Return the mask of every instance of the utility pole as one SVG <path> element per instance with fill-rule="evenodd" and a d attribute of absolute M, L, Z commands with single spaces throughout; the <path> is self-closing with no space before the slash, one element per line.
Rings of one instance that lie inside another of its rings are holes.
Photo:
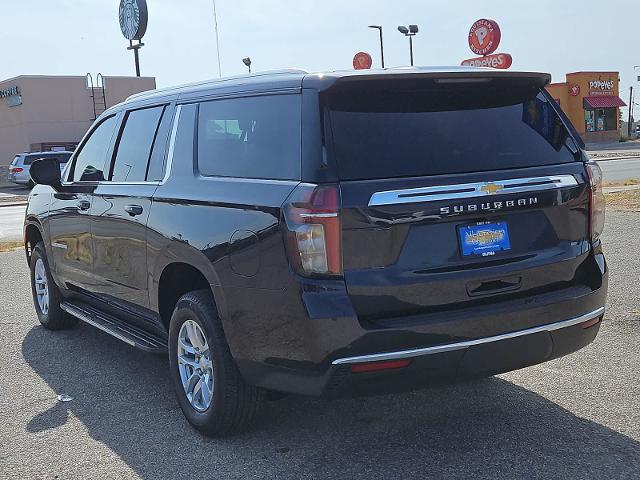
<path fill-rule="evenodd" d="M 217 17 L 216 0 L 213 0 L 214 27 L 215 29 L 216 43 L 217 57 L 218 71 L 219 77 L 222 77 L 221 69 L 220 50 L 219 39 L 218 24 Z"/>
<path fill-rule="evenodd" d="M 633 86 L 631 86 L 630 89 L 629 111 L 628 120 L 628 137 L 631 138 L 632 132 L 633 107 Z"/>

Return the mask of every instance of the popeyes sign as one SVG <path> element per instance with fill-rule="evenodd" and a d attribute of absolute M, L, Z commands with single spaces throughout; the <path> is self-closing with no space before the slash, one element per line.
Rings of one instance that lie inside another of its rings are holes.
<path fill-rule="evenodd" d="M 480 19 L 473 24 L 469 32 L 468 39 L 470 48 L 475 54 L 484 56 L 491 54 L 496 51 L 501 39 L 501 32 L 499 26 L 496 21 L 485 19 Z"/>
<path fill-rule="evenodd" d="M 500 54 L 489 55 L 482 57 L 474 58 L 465 60 L 460 64 L 464 66 L 483 67 L 487 67 L 499 69 L 508 69 L 512 64 L 512 58 L 510 54 L 498 53 Z"/>
<path fill-rule="evenodd" d="M 615 86 L 613 80 L 590 80 L 589 83 L 590 96 L 607 95 L 615 95 Z"/>
<path fill-rule="evenodd" d="M 501 40 L 501 31 L 499 25 L 495 21 L 487 19 L 480 19 L 473 24 L 469 32 L 468 39 L 469 46 L 472 51 L 482 57 L 473 58 L 464 60 L 461 65 L 466 66 L 496 68 L 494 69 L 508 69 L 512 64 L 512 58 L 510 54 L 504 53 L 494 53 L 497 49 Z"/>

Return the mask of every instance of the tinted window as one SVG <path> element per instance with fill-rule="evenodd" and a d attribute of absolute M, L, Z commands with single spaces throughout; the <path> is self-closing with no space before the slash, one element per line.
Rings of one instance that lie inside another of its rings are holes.
<path fill-rule="evenodd" d="M 100 181 L 105 179 L 103 172 L 107 155 L 116 125 L 116 121 L 115 117 L 109 117 L 100 124 L 91 134 L 76 157 L 73 173 L 73 181 Z"/>
<path fill-rule="evenodd" d="M 172 125 L 172 109 L 168 106 L 164 112 L 157 132 L 156 137 L 152 151 L 147 173 L 146 179 L 150 181 L 159 181 L 163 179 L 164 175 L 166 156 L 166 150 L 167 142 Z"/>
<path fill-rule="evenodd" d="M 63 164 L 67 163 L 71 156 L 70 152 L 66 154 L 59 154 L 56 156 L 59 162 Z"/>
<path fill-rule="evenodd" d="M 571 162 L 576 160 L 565 144 L 569 134 L 552 106 L 538 88 L 530 85 L 472 85 L 457 84 L 419 90 L 400 90 L 386 89 L 375 92 L 359 89 L 342 92 L 326 100 L 329 109 L 334 150 L 340 176 L 344 179 L 361 179 L 457 173 L 515 168 Z"/>
<path fill-rule="evenodd" d="M 274 95 L 257 97 L 210 101 L 200 104 L 198 127 L 198 165 L 200 172 L 204 175 L 275 179 L 300 179 L 301 117 L 301 101 L 299 95 Z"/>
<path fill-rule="evenodd" d="M 21 158 L 21 156 L 19 155 L 15 157 L 11 163 L 11 165 L 17 165 L 19 162 Z"/>
<path fill-rule="evenodd" d="M 45 154 L 34 154 L 36 155 L 31 154 L 33 155 L 28 155 L 24 157 L 23 165 L 31 165 L 35 160 L 47 157 L 47 155 Z"/>
<path fill-rule="evenodd" d="M 118 182 L 145 181 L 147 167 L 162 114 L 165 106 L 156 107 L 132 111 L 127 114 L 118 146 L 112 173 L 111 180 Z"/>
<path fill-rule="evenodd" d="M 43 158 L 52 158 L 56 159 L 60 163 L 66 163 L 69 159 L 71 154 L 68 153 L 66 154 L 44 152 L 42 153 L 33 154 L 25 156 L 24 165 L 30 165 L 36 160 Z"/>

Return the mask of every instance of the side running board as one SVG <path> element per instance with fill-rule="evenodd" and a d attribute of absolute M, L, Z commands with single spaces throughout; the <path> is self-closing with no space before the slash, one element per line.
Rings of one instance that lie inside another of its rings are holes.
<path fill-rule="evenodd" d="M 61 309 L 80 320 L 93 326 L 134 347 L 152 353 L 166 353 L 168 348 L 166 341 L 160 337 L 156 336 L 86 304 L 74 303 L 67 301 L 60 305 Z"/>

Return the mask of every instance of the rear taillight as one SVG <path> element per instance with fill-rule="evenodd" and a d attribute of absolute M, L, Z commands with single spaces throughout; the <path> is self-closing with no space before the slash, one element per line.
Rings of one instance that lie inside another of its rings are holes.
<path fill-rule="evenodd" d="M 23 168 L 19 167 L 15 167 L 11 166 L 9 168 L 9 173 L 19 173 L 23 171 Z"/>
<path fill-rule="evenodd" d="M 599 238 L 603 230 L 605 221 L 605 200 L 602 183 L 603 179 L 601 169 L 596 162 L 590 162 L 585 164 L 587 174 L 589 179 L 591 192 L 589 210 L 590 208 L 590 233 L 591 241 L 594 242 Z"/>
<path fill-rule="evenodd" d="M 283 208 L 283 213 L 286 230 L 288 252 L 292 266 L 299 273 L 303 275 L 321 275 L 338 276 L 342 274 L 340 207 L 340 193 L 337 185 L 324 185 L 300 184 L 292 193 Z"/>

